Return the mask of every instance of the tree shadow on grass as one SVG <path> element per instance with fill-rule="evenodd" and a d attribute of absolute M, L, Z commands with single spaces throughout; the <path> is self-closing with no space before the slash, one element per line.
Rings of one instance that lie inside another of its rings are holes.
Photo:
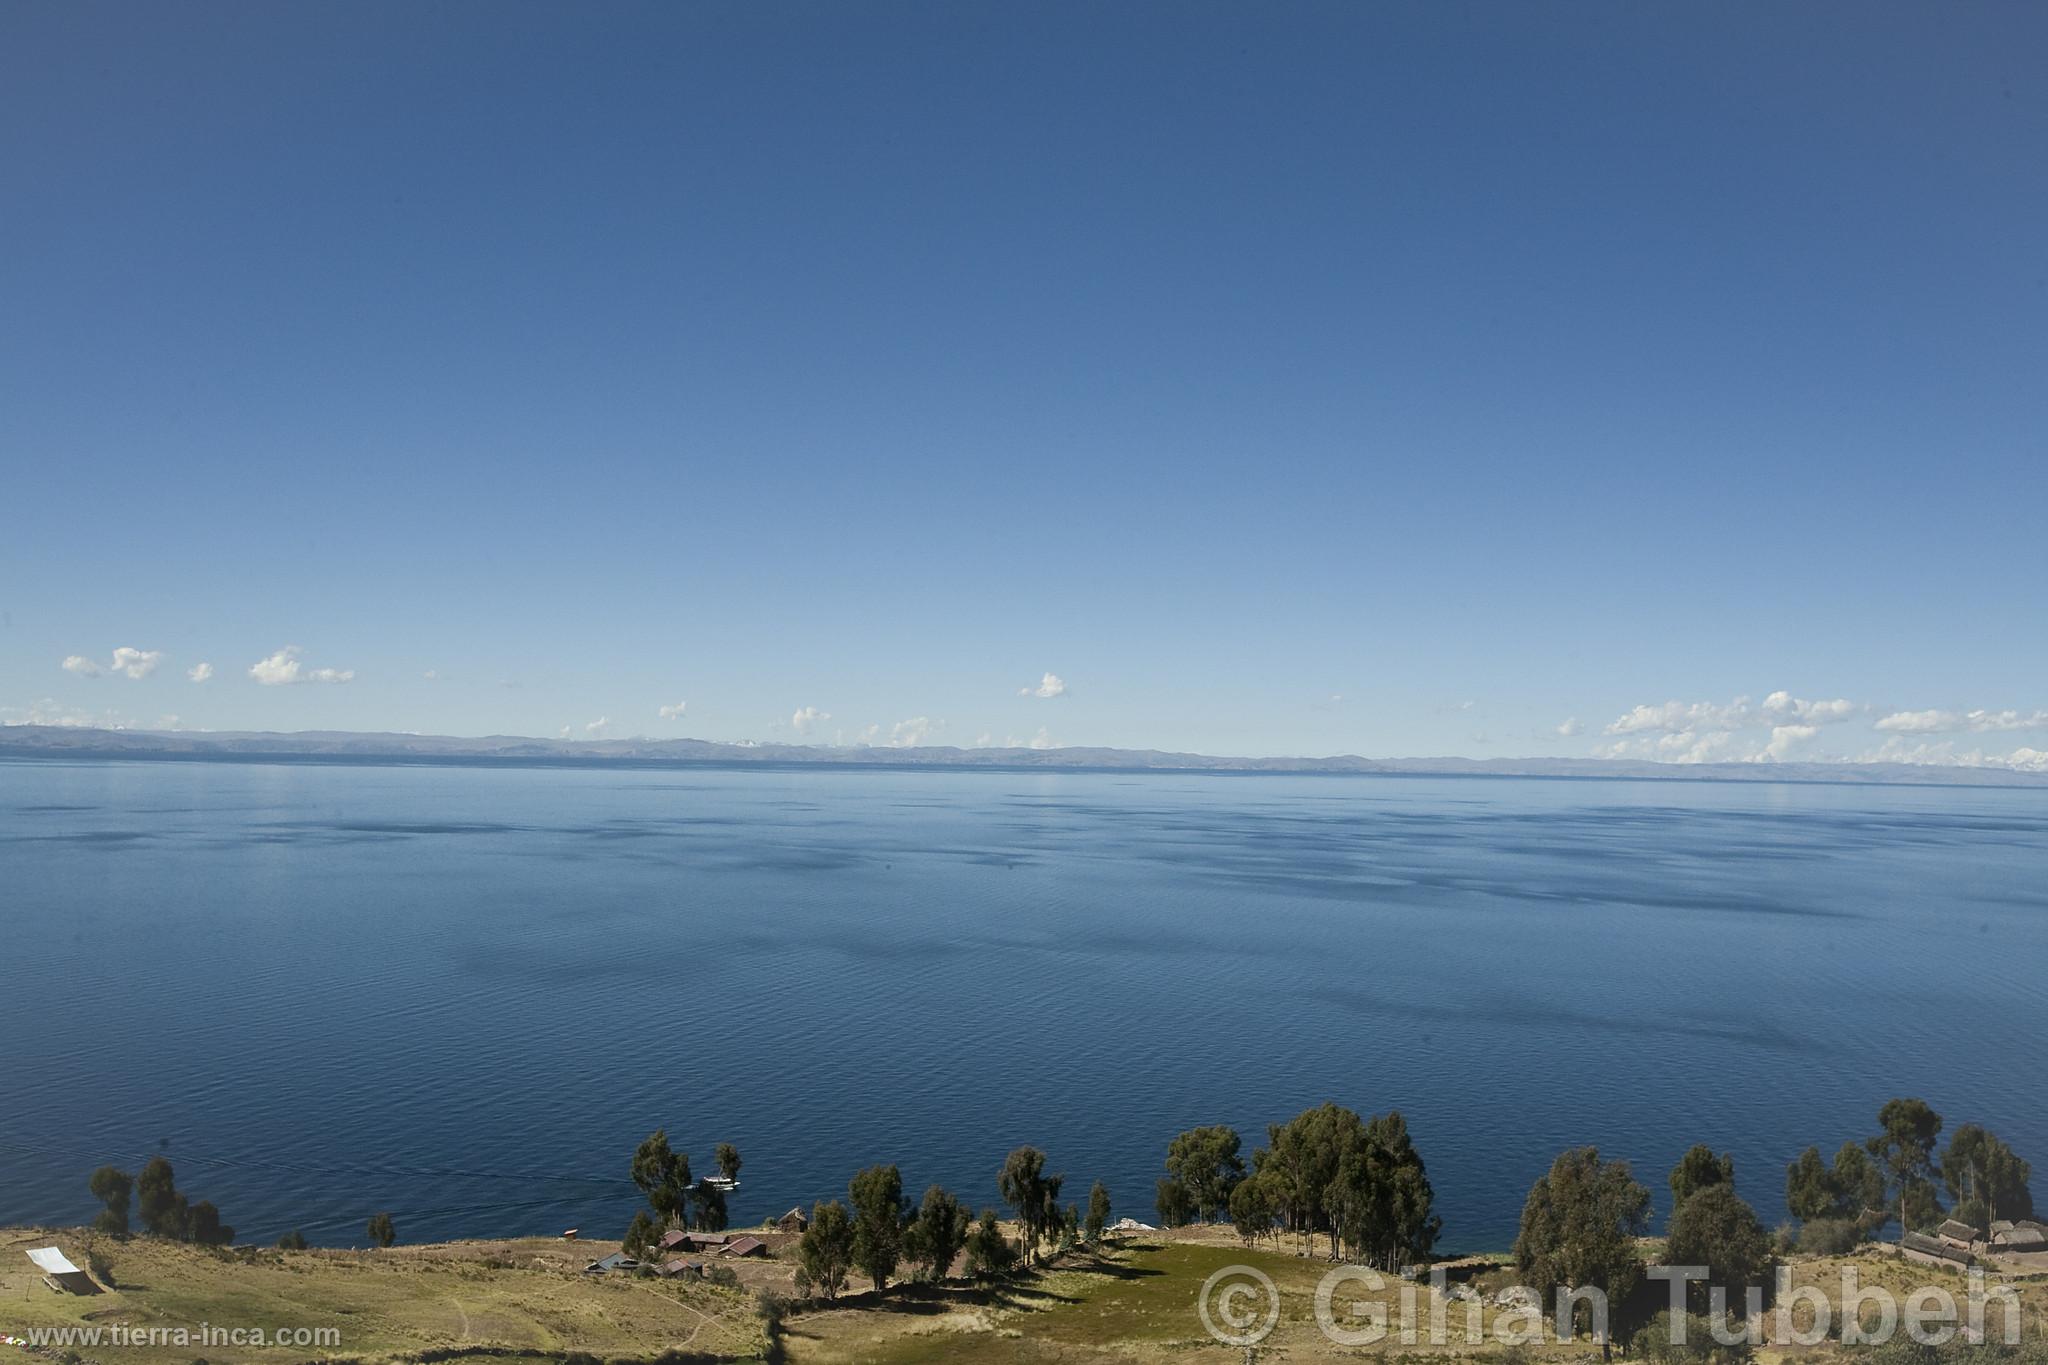
<path fill-rule="evenodd" d="M 1062 1263 L 1055 1268 L 1061 1272 L 1097 1276 L 1112 1280 L 1126 1281 L 1160 1276 L 1167 1273 L 1156 1267 L 1139 1265 L 1096 1257 L 1090 1257 Z"/>

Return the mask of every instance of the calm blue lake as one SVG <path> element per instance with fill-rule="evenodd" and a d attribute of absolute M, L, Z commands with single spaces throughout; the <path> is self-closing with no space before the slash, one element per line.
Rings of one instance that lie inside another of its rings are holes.
<path fill-rule="evenodd" d="M 747 1220 L 840 1192 L 857 1165 L 895 1160 L 913 1191 L 940 1180 L 981 1204 L 1012 1145 L 1043 1145 L 1077 1197 L 1101 1177 L 1122 1212 L 1148 1219 L 1164 1144 L 1181 1127 L 1225 1121 L 1247 1135 L 1320 1100 L 1406 1113 L 1435 1184 L 1451 1247 L 1506 1247 L 1528 1185 L 1562 1146 L 1589 1143 L 1630 1158 L 1662 1198 L 1668 1165 L 1695 1140 L 1735 1152 L 1739 1189 L 1775 1222 L 1788 1158 L 1870 1132 L 1883 1099 L 1918 1093 L 1956 1122 L 1983 1122 L 2048 1171 L 2048 790 L 1414 778 L 0 762 L 0 1223 L 89 1220 L 88 1171 L 166 1151 L 191 1195 L 213 1199 L 246 1241 L 301 1227 L 315 1242 L 353 1243 L 370 1212 L 390 1209 L 405 1240 L 523 1232 L 622 1232 L 636 1201 L 624 1176 L 632 1146 L 658 1124 L 705 1169 L 715 1142 L 734 1141 L 747 1161 L 732 1212 Z"/>

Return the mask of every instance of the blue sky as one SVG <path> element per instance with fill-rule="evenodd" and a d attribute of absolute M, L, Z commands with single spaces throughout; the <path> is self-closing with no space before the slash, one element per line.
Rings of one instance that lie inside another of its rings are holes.
<path fill-rule="evenodd" d="M 2048 748 L 2048 552 L 2042 517 L 2048 402 L 2048 11 L 2033 5 L 1131 5 L 12 5 L 0 11 L 0 718 L 237 728 L 1105 744 L 1239 753 L 1710 756 L 2037 755 Z"/>

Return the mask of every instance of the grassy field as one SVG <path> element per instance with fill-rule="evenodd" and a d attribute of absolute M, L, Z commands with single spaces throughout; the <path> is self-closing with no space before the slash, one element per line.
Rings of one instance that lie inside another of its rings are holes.
<path fill-rule="evenodd" d="M 98 1244 L 112 1265 L 115 1288 L 93 1297 L 52 1293 L 22 1251 L 55 1243 L 82 1265 L 84 1237 L 75 1230 L 56 1232 L 13 1229 L 0 1233 L 0 1332 L 22 1337 L 29 1328 L 69 1325 L 140 1328 L 333 1328 L 339 1335 L 332 1347 L 160 1346 L 73 1347 L 78 1356 L 112 1362 L 297 1361 L 328 1357 L 388 1358 L 476 1347 L 648 1358 L 673 1350 L 729 1357 L 757 1355 L 766 1345 L 748 1289 L 579 1273 L 587 1260 L 617 1247 L 546 1239 L 462 1243 L 372 1251 L 213 1251 L 148 1238 Z"/>
<path fill-rule="evenodd" d="M 53 1242 L 83 1263 L 85 1235 L 76 1231 L 0 1231 L 0 1333 L 64 1324 L 136 1327 L 334 1328 L 339 1344 L 328 1347 L 175 1346 L 76 1347 L 77 1356 L 104 1362 L 292 1362 L 334 1357 L 374 1360 L 511 1352 L 646 1361 L 671 1351 L 728 1359 L 762 1359 L 771 1351 L 753 1307 L 756 1289 L 787 1289 L 793 1264 L 787 1257 L 741 1263 L 741 1286 L 581 1274 L 583 1264 L 614 1246 L 540 1239 L 349 1251 L 219 1253 L 148 1239 L 99 1243 L 111 1261 L 116 1288 L 95 1297 L 64 1296 L 50 1291 L 20 1251 Z M 1258 1348 L 1258 1361 L 1503 1359 L 1497 1327 L 1528 1324 L 1491 1306 L 1493 1293 L 1512 1281 L 1510 1273 L 1483 1260 L 1454 1267 L 1451 1279 L 1480 1291 L 1478 1349 L 1464 1343 L 1471 1306 L 1412 1286 L 1414 1339 L 1399 1335 L 1401 1281 L 1390 1276 L 1378 1291 L 1346 1283 L 1333 1301 L 1340 1326 L 1363 1326 L 1347 1309 L 1374 1304 L 1397 1324 L 1384 1341 L 1364 1348 L 1332 1345 L 1315 1320 L 1316 1289 L 1330 1264 L 1270 1246 L 1248 1252 L 1221 1229 L 1141 1236 L 1099 1254 L 1074 1253 L 1020 1282 L 988 1292 L 963 1286 L 894 1288 L 886 1295 L 857 1294 L 792 1316 L 780 1347 L 794 1365 L 899 1365 L 966 1360 L 1022 1365 L 1050 1362 L 1241 1362 L 1244 1352 L 1209 1338 L 1195 1305 L 1205 1278 L 1230 1266 L 1250 1266 L 1271 1277 L 1281 1303 L 1277 1326 Z M 1918 1285 L 1945 1284 L 1961 1299 L 1962 1277 L 1871 1250 L 1852 1257 L 1794 1262 L 1793 1283 L 1819 1285 L 1835 1300 L 1844 1267 L 1854 1265 L 1862 1285 L 1887 1288 L 1902 1300 Z M 2048 1275 L 2020 1282 L 2028 1342 L 2047 1332 Z M 1530 1352 L 1545 1363 L 1599 1359 L 1590 1343 L 1545 1341 Z M 1767 1365 L 1829 1352 L 1768 1347 L 1759 1356 Z M 1447 1343 L 1431 1345 L 1432 1308 L 1447 1328 Z"/>

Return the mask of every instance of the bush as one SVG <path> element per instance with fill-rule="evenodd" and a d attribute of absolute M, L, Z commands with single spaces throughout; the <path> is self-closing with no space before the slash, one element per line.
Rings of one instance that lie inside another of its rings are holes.
<path fill-rule="evenodd" d="M 1632 1338 L 1630 1355 L 1657 1365 L 1741 1365 L 1752 1357 L 1752 1349 L 1745 1341 L 1732 1346 L 1724 1345 L 1714 1339 L 1707 1317 L 1689 1314 L 1684 1315 L 1686 1341 L 1682 1345 L 1673 1340 L 1675 1326 L 1670 1311 L 1660 1312 Z"/>
<path fill-rule="evenodd" d="M 86 1252 L 87 1267 L 93 1279 L 106 1288 L 117 1288 L 111 1260 L 96 1244 L 87 1247 Z"/>
<path fill-rule="evenodd" d="M 1855 1219 L 1816 1219 L 1804 1224 L 1798 1236 L 1798 1250 L 1804 1254 L 1828 1256 L 1848 1254 L 1864 1241 L 1863 1229 Z"/>
<path fill-rule="evenodd" d="M 710 1283 L 723 1287 L 733 1287 L 739 1284 L 738 1274 L 728 1266 L 720 1265 L 712 1265 L 706 1268 L 705 1277 Z"/>

